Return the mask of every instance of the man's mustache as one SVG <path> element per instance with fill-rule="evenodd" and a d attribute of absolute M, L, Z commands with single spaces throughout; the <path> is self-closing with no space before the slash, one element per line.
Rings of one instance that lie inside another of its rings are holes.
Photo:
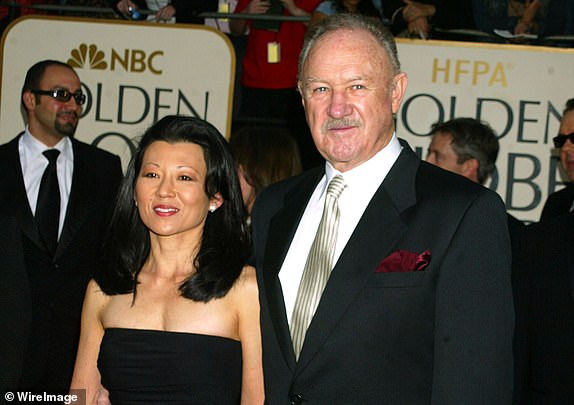
<path fill-rule="evenodd" d="M 77 119 L 79 118 L 79 114 L 75 111 L 61 111 L 57 113 L 57 116 L 73 115 L 73 117 Z"/>
<path fill-rule="evenodd" d="M 340 128 L 356 127 L 358 128 L 362 126 L 361 122 L 359 120 L 347 118 L 342 118 L 340 119 L 330 119 L 323 124 L 323 131 Z"/>

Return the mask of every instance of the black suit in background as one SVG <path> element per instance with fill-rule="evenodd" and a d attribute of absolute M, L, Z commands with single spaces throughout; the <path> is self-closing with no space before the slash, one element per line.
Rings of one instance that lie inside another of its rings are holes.
<path fill-rule="evenodd" d="M 491 191 L 457 175 L 420 161 L 404 141 L 403 150 L 384 181 L 376 192 L 335 265 L 307 333 L 298 363 L 293 351 L 281 285 L 278 274 L 307 203 L 324 172 L 323 167 L 271 186 L 259 195 L 252 213 L 253 240 L 260 295 L 264 371 L 267 404 L 335 405 L 339 404 L 408 405 L 421 404 L 444 405 L 481 405 L 510 404 L 512 395 L 512 354 L 513 314 L 510 266 L 511 256 L 505 209 L 499 197 Z M 430 265 L 423 272 L 375 273 L 378 264 L 396 249 L 420 253 L 429 249 L 431 256 Z"/>
<path fill-rule="evenodd" d="M 569 213 L 574 201 L 574 183 L 568 183 L 566 187 L 549 195 L 541 213 L 540 221 L 545 221 L 551 218 L 563 215 Z"/>
<path fill-rule="evenodd" d="M 26 274 L 13 274 L 20 282 L 17 292 L 22 303 L 21 313 L 23 322 L 30 317 L 29 325 L 22 328 L 6 328 L 0 336 L 4 343 L 18 338 L 26 344 L 23 363 L 18 365 L 18 359 L 12 359 L 16 364 L 2 364 L 2 367 L 22 368 L 19 388 L 46 391 L 67 391 L 73 370 L 79 334 L 81 308 L 87 282 L 100 267 L 101 247 L 115 195 L 122 176 L 120 159 L 115 155 L 73 139 L 74 168 L 65 221 L 54 257 L 47 252 L 37 229 L 35 220 L 29 205 L 22 174 L 18 148 L 19 136 L 7 144 L 0 146 L 0 208 L 16 219 L 17 231 L 13 237 L 21 239 Z M 22 335 L 29 328 L 30 332 Z"/>
<path fill-rule="evenodd" d="M 524 240 L 525 251 L 521 263 L 523 269 L 522 296 L 525 301 L 526 312 L 517 314 L 517 322 L 525 323 L 526 329 L 522 330 L 523 336 L 516 336 L 527 343 L 526 359 L 523 363 L 526 385 L 522 404 L 566 405 L 574 403 L 574 250 L 572 246 L 574 231 L 574 215 L 570 213 L 528 226 Z"/>

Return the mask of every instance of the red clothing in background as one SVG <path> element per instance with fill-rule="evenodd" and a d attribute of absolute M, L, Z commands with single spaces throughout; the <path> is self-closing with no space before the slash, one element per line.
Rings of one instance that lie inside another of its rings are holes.
<path fill-rule="evenodd" d="M 307 27 L 303 22 L 281 22 L 279 32 L 252 28 L 252 22 L 250 20 L 246 51 L 243 60 L 243 73 L 241 81 L 242 85 L 253 88 L 280 89 L 292 88 L 296 87 L 298 57 L 302 47 L 304 35 Z M 280 63 L 267 63 L 267 49 L 268 43 L 278 42 L 280 46 Z M 314 10 L 321 0 L 295 0 L 296 6 L 310 13 Z M 251 0 L 239 0 L 234 13 L 240 13 L 245 9 Z M 284 8 L 283 15 L 291 15 Z"/>

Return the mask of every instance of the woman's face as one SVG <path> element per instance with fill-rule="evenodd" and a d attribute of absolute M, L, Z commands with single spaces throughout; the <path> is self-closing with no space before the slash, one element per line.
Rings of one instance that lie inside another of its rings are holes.
<path fill-rule="evenodd" d="M 190 233 L 200 237 L 210 207 L 218 208 L 222 202 L 220 195 L 209 198 L 205 192 L 205 181 L 207 169 L 202 148 L 198 145 L 191 143 L 178 143 L 172 144 L 162 141 L 157 141 L 150 145 L 144 154 L 141 169 L 136 181 L 135 190 L 135 198 L 140 216 L 143 222 L 152 233 L 161 236 L 170 236 Z"/>

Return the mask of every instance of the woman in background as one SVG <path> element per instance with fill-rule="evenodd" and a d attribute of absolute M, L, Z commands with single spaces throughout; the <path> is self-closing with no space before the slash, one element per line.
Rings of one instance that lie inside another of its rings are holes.
<path fill-rule="evenodd" d="M 256 197 L 262 189 L 285 178 L 299 174 L 302 170 L 301 160 L 297 143 L 287 129 L 261 126 L 263 127 L 244 127 L 232 134 L 230 141 L 231 150 L 235 159 L 239 176 L 244 205 L 249 215 Z"/>

